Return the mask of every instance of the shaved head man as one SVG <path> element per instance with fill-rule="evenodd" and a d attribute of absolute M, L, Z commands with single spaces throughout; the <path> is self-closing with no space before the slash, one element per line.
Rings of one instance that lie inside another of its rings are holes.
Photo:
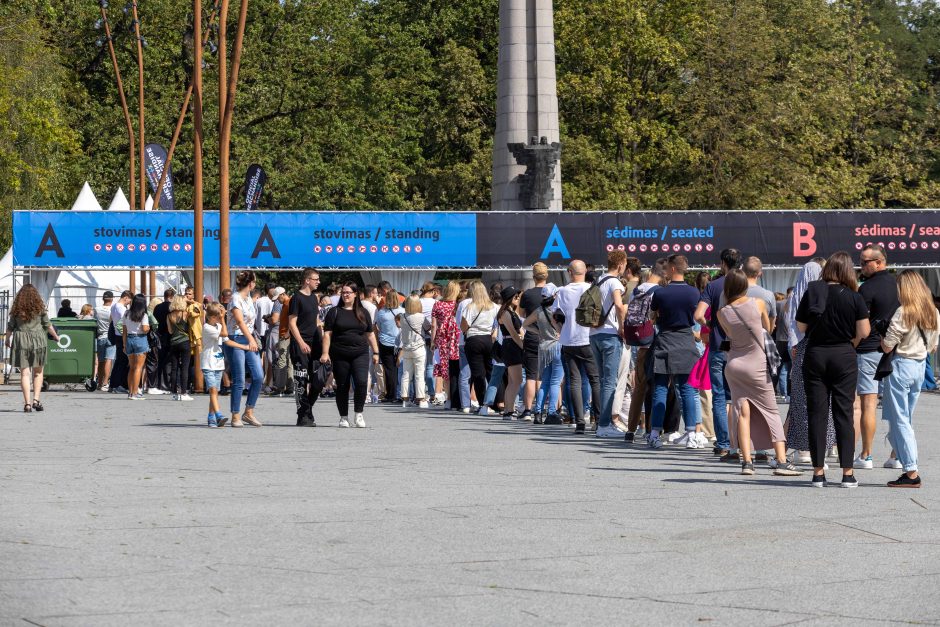
<path fill-rule="evenodd" d="M 569 390 L 569 416 L 574 416 L 577 434 L 584 434 L 586 426 L 582 388 L 582 380 L 584 376 L 589 380 L 592 406 L 595 410 L 600 407 L 600 386 L 598 370 L 590 345 L 589 328 L 578 325 L 575 321 L 575 312 L 582 294 L 591 286 L 585 280 L 587 270 L 584 262 L 580 260 L 572 260 L 568 267 L 569 283 L 558 290 L 552 309 L 552 313 L 556 321 L 563 321 L 559 339 L 562 349 L 562 360 L 565 377 Z"/>

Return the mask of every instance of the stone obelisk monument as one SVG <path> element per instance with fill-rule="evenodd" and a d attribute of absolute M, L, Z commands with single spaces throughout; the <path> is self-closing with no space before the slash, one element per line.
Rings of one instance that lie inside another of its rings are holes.
<path fill-rule="evenodd" d="M 555 66 L 555 53 L 552 0 L 501 0 L 499 8 L 499 31 L 497 113 L 493 160 L 492 209 L 500 211 L 520 211 L 528 209 L 562 210 L 561 165 L 555 159 L 553 171 L 544 163 L 553 159 L 545 157 L 545 151 L 551 151 L 554 143 L 554 156 L 560 151 L 558 109 Z M 540 200 L 536 200 L 536 195 L 529 194 L 542 178 Z M 539 149 L 531 149 L 532 141 L 543 144 Z M 516 144 L 514 154 L 509 144 Z M 528 172 L 523 182 L 519 179 Z M 546 186 L 550 180 L 551 190 Z"/>

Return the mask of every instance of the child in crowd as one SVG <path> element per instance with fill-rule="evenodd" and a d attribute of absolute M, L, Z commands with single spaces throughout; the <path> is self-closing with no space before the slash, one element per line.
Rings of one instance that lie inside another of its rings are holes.
<path fill-rule="evenodd" d="M 208 427 L 222 427 L 229 419 L 221 413 L 218 398 L 221 381 L 225 366 L 222 348 L 223 344 L 238 349 L 247 349 L 248 346 L 233 341 L 228 338 L 224 322 L 225 310 L 223 305 L 216 303 L 210 303 L 206 309 L 206 321 L 203 326 L 202 343 L 200 362 L 204 378 L 205 387 L 209 394 L 209 412 L 207 417 Z"/>

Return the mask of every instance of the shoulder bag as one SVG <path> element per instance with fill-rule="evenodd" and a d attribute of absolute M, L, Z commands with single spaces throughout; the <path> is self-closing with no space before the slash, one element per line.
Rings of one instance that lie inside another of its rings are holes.
<path fill-rule="evenodd" d="M 729 305 L 735 312 L 739 319 L 747 328 L 758 344 L 762 346 L 767 364 L 769 374 L 773 379 L 778 376 L 780 367 L 782 363 L 782 359 L 776 347 L 776 343 L 767 331 L 762 328 L 763 334 L 763 342 L 745 322 L 738 312 L 737 308 Z"/>

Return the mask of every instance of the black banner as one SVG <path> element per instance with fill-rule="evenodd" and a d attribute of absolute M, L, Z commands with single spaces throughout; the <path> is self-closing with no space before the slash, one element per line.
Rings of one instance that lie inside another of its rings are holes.
<path fill-rule="evenodd" d="M 891 264 L 937 266 L 940 262 L 940 212 L 932 210 L 859 210 L 855 211 L 805 211 L 601 212 L 563 212 L 477 213 L 477 266 L 482 267 L 524 267 L 538 260 L 555 267 L 564 266 L 573 258 L 596 264 L 604 263 L 608 252 L 619 248 L 648 266 L 660 257 L 676 254 L 685 255 L 692 266 L 717 266 L 720 251 L 725 248 L 737 248 L 745 255 L 756 255 L 768 266 L 799 266 L 817 256 L 825 257 L 839 250 L 846 250 L 855 257 L 867 243 L 883 244 Z"/>
<path fill-rule="evenodd" d="M 244 187 L 245 191 L 245 204 L 244 208 L 247 210 L 257 210 L 267 178 L 266 174 L 261 166 L 257 164 L 253 164 L 247 169 Z"/>
<path fill-rule="evenodd" d="M 168 157 L 167 152 L 160 144 L 147 144 L 145 147 L 145 157 L 146 173 L 152 192 L 157 195 L 157 187 Z M 173 189 L 172 166 L 170 168 L 164 181 L 163 188 L 160 192 L 161 196 L 159 204 L 159 209 L 171 211 L 175 209 L 174 202 Z"/>

